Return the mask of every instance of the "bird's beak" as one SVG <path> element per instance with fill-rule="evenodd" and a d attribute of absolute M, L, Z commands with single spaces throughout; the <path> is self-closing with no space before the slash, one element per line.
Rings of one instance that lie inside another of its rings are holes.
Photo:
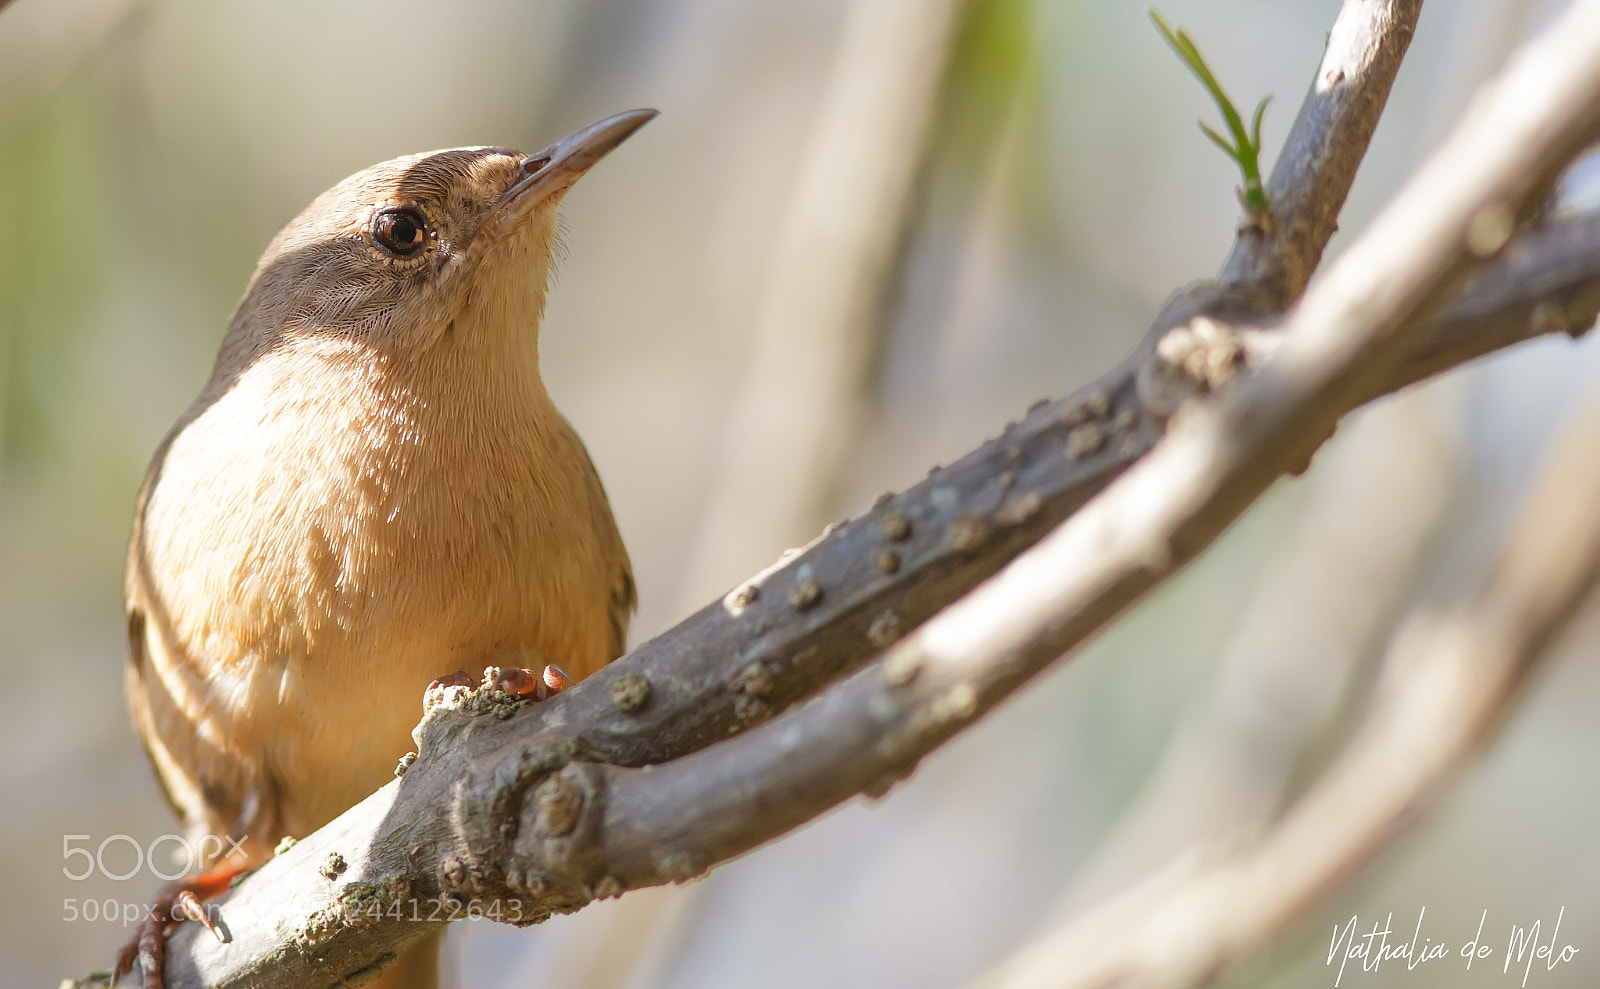
<path fill-rule="evenodd" d="M 570 188 L 587 170 L 659 113 L 653 109 L 636 109 L 613 115 L 572 133 L 538 152 L 523 159 L 520 165 L 520 177 L 500 198 L 496 205 L 497 225 L 502 230 L 509 230 L 536 205 Z"/>

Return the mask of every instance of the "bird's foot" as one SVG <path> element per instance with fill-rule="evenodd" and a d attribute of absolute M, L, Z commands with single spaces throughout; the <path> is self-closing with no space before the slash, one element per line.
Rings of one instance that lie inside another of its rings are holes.
<path fill-rule="evenodd" d="M 158 893 L 134 938 L 119 951 L 113 972 L 112 989 L 131 971 L 136 960 L 142 969 L 142 989 L 164 989 L 163 973 L 167 933 L 185 920 L 195 920 L 203 924 L 220 942 L 226 940 L 225 933 L 204 906 L 204 902 L 217 896 L 227 889 L 232 880 L 244 872 L 249 866 L 239 863 L 221 863 L 202 873 L 168 884 Z"/>
<path fill-rule="evenodd" d="M 424 691 L 423 710 L 427 713 L 445 702 L 455 700 L 472 691 L 479 682 L 463 670 L 433 680 Z"/>
<path fill-rule="evenodd" d="M 486 678 L 497 689 L 521 699 L 542 700 L 570 688 L 576 682 L 561 667 L 549 663 L 538 673 L 528 668 L 491 668 L 486 671 Z"/>
<path fill-rule="evenodd" d="M 540 672 L 525 668 L 488 667 L 482 680 L 475 679 L 464 670 L 433 680 L 426 690 L 423 701 L 424 711 L 429 710 L 450 699 L 457 693 L 466 693 L 480 686 L 488 686 L 520 699 L 543 700 L 572 686 L 576 681 L 560 667 L 550 663 Z"/>

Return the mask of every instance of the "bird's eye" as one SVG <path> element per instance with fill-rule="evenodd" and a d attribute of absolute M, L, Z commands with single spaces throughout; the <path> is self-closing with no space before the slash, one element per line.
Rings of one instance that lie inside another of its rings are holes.
<path fill-rule="evenodd" d="M 425 246 L 427 238 L 426 222 L 418 212 L 409 208 L 392 208 L 377 213 L 372 222 L 371 231 L 372 240 L 379 248 L 396 257 L 407 258 L 416 256 Z"/>

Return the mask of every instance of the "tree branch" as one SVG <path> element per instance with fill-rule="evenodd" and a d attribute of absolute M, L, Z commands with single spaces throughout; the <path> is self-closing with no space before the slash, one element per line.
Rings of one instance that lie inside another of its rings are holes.
<path fill-rule="evenodd" d="M 1426 321 L 1390 377 L 1376 383 L 1363 400 L 1372 399 L 1471 360 L 1542 335 L 1561 332 L 1579 338 L 1592 326 L 1600 306 L 1600 215 L 1592 214 L 1554 218 L 1514 239 L 1499 258 L 1470 272 L 1451 300 Z"/>
<path fill-rule="evenodd" d="M 1392 639 L 1367 722 L 1342 755 L 1266 836 L 1214 862 L 1182 864 L 1045 937 L 977 984 L 987 989 L 1180 987 L 1200 985 L 1293 925 L 1308 907 L 1330 894 L 1406 830 L 1493 733 L 1553 640 L 1574 615 L 1600 573 L 1600 403 L 1591 399 L 1570 425 L 1526 501 L 1490 582 L 1470 610 L 1453 616 L 1416 612 Z"/>
<path fill-rule="evenodd" d="M 999 574 L 914 632 L 875 665 L 736 745 L 717 746 L 647 770 L 588 765 L 566 777 L 572 787 L 605 806 L 582 856 L 542 859 L 539 870 L 578 878 L 589 867 L 628 886 L 681 878 L 742 853 L 860 792 L 881 793 L 931 751 L 1104 624 L 1205 547 L 1282 473 L 1307 460 L 1355 399 L 1402 361 L 1422 322 L 1414 318 L 1471 260 L 1486 213 L 1513 215 L 1577 151 L 1600 117 L 1600 3 L 1581 4 L 1543 38 L 1527 47 L 1435 157 L 1328 274 L 1315 282 L 1284 328 L 1285 342 L 1271 364 L 1209 401 L 1188 408 L 1163 443 L 1104 493 Z M 1030 485 L 1020 480 L 1010 499 L 1025 497 Z"/>
<path fill-rule="evenodd" d="M 1317 447 L 1361 378 L 1404 354 L 1402 323 L 1467 261 L 1468 230 L 1485 209 L 1514 209 L 1575 147 L 1568 134 L 1588 131 L 1600 89 L 1600 31 L 1580 21 L 1531 52 L 1374 228 L 1309 295 L 1287 326 L 1285 346 L 1269 367 L 1185 418 L 1164 444 L 1098 500 L 991 581 L 892 649 L 879 669 L 869 670 L 737 746 L 719 746 L 653 769 L 648 785 L 641 770 L 597 766 L 607 811 L 603 858 L 625 882 L 667 878 L 652 859 L 663 845 L 682 847 L 693 871 L 747 849 L 860 790 L 881 789 L 931 749 L 1194 554 L 1282 471 Z"/>
<path fill-rule="evenodd" d="M 877 791 L 1199 550 L 1286 467 L 1309 456 L 1342 413 L 1381 382 L 1396 383 L 1431 337 L 1417 313 L 1466 262 L 1463 243 L 1474 218 L 1502 203 L 1513 209 L 1561 163 L 1573 132 L 1590 129 L 1596 86 L 1575 62 L 1598 65 L 1588 24 L 1541 45 L 1541 72 L 1515 71 L 1448 147 L 1460 174 L 1431 177 L 1406 195 L 1309 295 L 1284 327 L 1285 341 L 1266 368 L 1176 419 L 1174 434 L 1102 499 L 890 653 L 884 662 L 732 745 L 709 744 L 766 718 L 854 667 L 996 570 L 1110 483 L 1159 438 L 1167 409 L 1151 410 L 1148 367 L 1169 364 L 1155 346 L 1173 328 L 1260 308 L 1238 287 L 1192 289 L 1167 307 L 1143 351 L 1076 396 L 1039 406 L 1001 437 L 816 543 L 554 701 L 520 713 L 484 691 L 431 714 L 419 728 L 420 756 L 407 775 L 265 866 L 224 904 L 235 942 L 218 946 L 194 924 L 174 933 L 167 972 L 170 985 L 328 985 L 431 932 L 430 901 L 480 898 L 526 922 L 640 885 L 687 878 L 782 832 L 861 790 Z M 1496 311 L 1528 302 L 1499 300 Z"/>
<path fill-rule="evenodd" d="M 1298 293 L 1300 285 L 1237 281 L 1223 288 L 1206 282 L 1179 293 L 1156 319 L 1139 351 L 1069 397 L 1036 404 L 1021 422 L 915 487 L 773 566 L 600 673 L 570 721 L 583 726 L 585 745 L 599 760 L 627 766 L 663 762 L 710 744 L 805 697 L 862 663 L 990 574 L 1094 496 L 1155 444 L 1165 429 L 1165 417 L 1150 413 L 1136 397 L 1136 376 L 1166 333 L 1202 314 L 1259 316 L 1263 297 Z M 1303 116 L 1326 134 L 1290 140 L 1307 150 L 1282 156 L 1271 182 L 1285 193 L 1280 222 L 1321 231 L 1311 243 L 1319 254 L 1333 227 L 1303 218 L 1301 211 L 1337 213 L 1354 172 L 1349 149 L 1364 150 L 1384 101 L 1373 88 L 1393 78 L 1377 71 L 1403 53 L 1416 10 L 1404 0 L 1375 5 L 1368 0 L 1349 0 L 1339 19 L 1370 26 L 1345 33 L 1363 44 L 1371 33 L 1380 52 L 1366 59 L 1353 52 L 1327 57 L 1345 68 L 1349 91 L 1369 94 L 1363 100 L 1322 97 L 1319 112 Z M 1002 531 L 959 549 L 942 536 L 963 505 L 977 511 L 1000 509 L 1023 461 L 1029 462 L 1028 496 L 1013 504 Z M 652 702 L 642 710 L 621 714 L 608 703 L 612 683 L 636 669 L 650 673 Z M 1523 284 L 1477 303 L 1482 311 L 1509 312 L 1526 303 Z M 1428 366 L 1432 351 L 1423 347 L 1416 356 L 1419 365 Z M 1333 168 L 1343 179 L 1320 180 L 1323 167 Z M 813 601 L 806 584 L 821 592 Z"/>
<path fill-rule="evenodd" d="M 1305 287 L 1337 225 L 1337 217 L 1384 108 L 1392 83 L 1409 45 L 1422 5 L 1421 0 L 1346 0 L 1329 34 L 1326 54 L 1299 109 L 1267 187 L 1272 222 L 1263 225 L 1247 214 L 1241 221 L 1240 234 L 1221 272 L 1220 282 L 1258 284 L 1271 291 L 1266 301 L 1270 311 L 1283 310 Z"/>

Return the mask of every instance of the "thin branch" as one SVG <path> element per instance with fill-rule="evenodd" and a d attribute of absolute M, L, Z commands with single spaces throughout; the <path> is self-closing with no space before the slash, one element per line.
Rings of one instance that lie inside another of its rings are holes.
<path fill-rule="evenodd" d="M 1422 320 L 1400 360 L 1383 376 L 1369 379 L 1358 404 L 1362 404 L 1478 358 L 1544 335 L 1563 333 L 1577 339 L 1591 328 L 1600 309 L 1600 212 L 1556 217 L 1516 237 L 1493 262 L 1472 270 L 1443 305 Z M 1283 337 L 1276 329 L 1243 331 L 1242 343 L 1250 365 L 1265 364 L 1283 346 Z"/>
<path fill-rule="evenodd" d="M 1346 882 L 1413 823 L 1490 738 L 1553 640 L 1569 622 L 1600 576 L 1600 457 L 1600 403 L 1590 399 L 1557 445 L 1510 535 L 1493 578 L 1472 608 L 1458 615 L 1414 614 L 1392 641 L 1367 722 L 1343 754 L 1267 836 L 1215 862 L 1180 865 L 1040 940 L 977 984 L 988 989 L 1076 989 L 1198 986 L 1294 925 L 1310 907 Z"/>
<path fill-rule="evenodd" d="M 1270 291 L 1263 304 L 1271 311 L 1281 310 L 1297 297 L 1319 264 L 1322 252 L 1337 226 L 1337 218 L 1384 107 L 1394 79 L 1411 40 L 1423 0 L 1346 0 L 1330 33 L 1326 53 L 1294 121 L 1266 188 L 1274 222 L 1267 226 L 1247 219 L 1218 280 L 1226 284 L 1254 284 Z"/>
<path fill-rule="evenodd" d="M 1496 261 L 1471 271 L 1451 301 L 1428 319 L 1391 378 L 1373 386 L 1367 400 L 1466 362 L 1543 334 L 1563 333 L 1577 339 L 1592 326 L 1600 304 L 1600 212 L 1556 218 L 1514 239 Z"/>

